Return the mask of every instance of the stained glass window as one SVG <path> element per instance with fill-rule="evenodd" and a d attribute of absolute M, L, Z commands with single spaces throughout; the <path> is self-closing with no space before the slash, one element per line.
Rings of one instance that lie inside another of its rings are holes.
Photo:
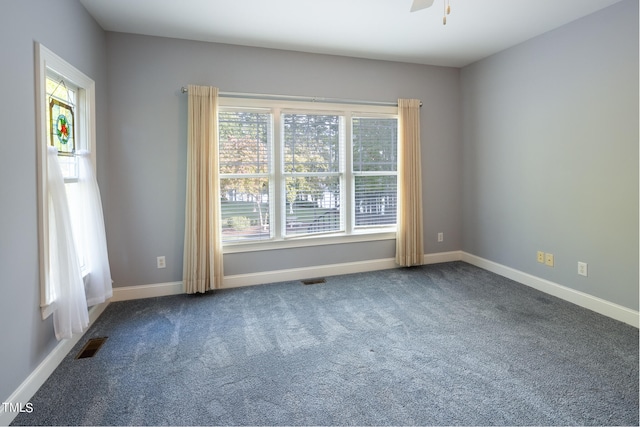
<path fill-rule="evenodd" d="M 74 120 L 73 107 L 59 100 L 52 98 L 49 105 L 50 115 L 51 143 L 57 148 L 60 155 L 73 155 L 75 152 L 75 146 L 74 131 L 75 125 Z"/>
<path fill-rule="evenodd" d="M 47 82 L 48 114 L 49 132 L 48 137 L 50 145 L 57 148 L 59 155 L 73 156 L 76 152 L 75 127 L 75 117 L 74 113 L 76 93 L 72 88 L 68 88 L 64 80 L 59 80 L 48 77 Z"/>

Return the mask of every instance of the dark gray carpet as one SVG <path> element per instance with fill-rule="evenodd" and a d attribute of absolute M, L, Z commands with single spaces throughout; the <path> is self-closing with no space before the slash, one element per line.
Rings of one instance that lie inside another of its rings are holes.
<path fill-rule="evenodd" d="M 14 425 L 181 425 L 188 424 L 211 425 L 639 425 L 638 330 L 462 262 L 435 265 L 327 278 L 327 283 L 307 286 L 292 282 L 226 290 L 200 296 L 181 295 L 111 304 L 31 401 L 35 411 L 18 415 Z M 93 359 L 72 359 L 89 337 L 110 337 Z"/>

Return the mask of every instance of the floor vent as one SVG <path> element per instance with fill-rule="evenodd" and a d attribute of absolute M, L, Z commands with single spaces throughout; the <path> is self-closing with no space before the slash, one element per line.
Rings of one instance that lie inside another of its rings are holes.
<path fill-rule="evenodd" d="M 81 350 L 76 357 L 76 359 L 89 358 L 93 357 L 101 347 L 107 339 L 107 337 L 102 337 L 100 338 L 93 338 L 89 340 Z"/>
<path fill-rule="evenodd" d="M 302 280 L 302 284 L 306 285 L 310 285 L 317 284 L 326 283 L 326 282 L 325 278 L 316 278 L 312 279 Z"/>

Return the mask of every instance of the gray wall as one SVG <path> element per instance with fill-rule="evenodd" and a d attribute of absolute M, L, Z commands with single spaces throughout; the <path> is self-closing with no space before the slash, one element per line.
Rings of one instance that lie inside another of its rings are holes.
<path fill-rule="evenodd" d="M 0 323 L 2 330 L 0 349 L 0 400 L 5 401 L 52 349 L 56 345 L 51 318 L 42 321 L 39 306 L 40 297 L 37 224 L 35 84 L 34 41 L 38 41 L 96 81 L 97 110 L 98 181 L 106 187 L 106 163 L 108 155 L 106 147 L 106 46 L 104 33 L 76 0 L 23 0 L 19 1 L 3 1 L 0 16 L 0 56 L 2 60 L 0 71 L 3 98 L 0 104 L 0 127 L 3 131 L 0 141 L 1 153 L 0 162 Z M 66 16 L 66 22 L 57 24 L 53 17 L 59 16 L 61 10 Z"/>
<path fill-rule="evenodd" d="M 638 306 L 638 113 L 638 1 L 628 0 L 464 68 L 461 74 L 463 106 L 463 250 L 496 262 L 636 310 Z M 555 254 L 555 267 L 551 268 L 535 262 L 538 249 Z M 577 276 L 577 261 L 588 262 L 589 277 Z"/>
<path fill-rule="evenodd" d="M 425 253 L 459 250 L 461 245 L 460 152 L 459 69 L 328 56 L 116 33 L 107 33 L 110 141 L 110 204 L 105 213 L 108 229 L 109 254 L 115 287 L 181 281 L 186 171 L 187 97 L 179 89 L 189 83 L 218 86 L 222 91 L 248 92 L 391 101 L 400 98 L 420 98 L 424 103 L 421 112 L 424 181 Z M 393 240 L 363 244 L 351 244 L 225 255 L 225 275 L 394 257 L 395 247 Z M 167 269 L 156 269 L 158 255 L 166 255 Z M 436 237 L 438 231 L 445 232 L 445 242 L 437 244 Z"/>

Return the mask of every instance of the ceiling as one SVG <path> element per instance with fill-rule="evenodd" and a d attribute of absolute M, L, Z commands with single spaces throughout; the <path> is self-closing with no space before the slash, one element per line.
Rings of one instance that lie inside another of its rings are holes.
<path fill-rule="evenodd" d="M 452 9 L 446 25 L 442 24 L 445 0 L 435 0 L 431 8 L 410 13 L 412 0 L 79 0 L 104 30 L 175 38 L 375 59 L 446 66 L 461 67 L 616 3 L 622 0 L 448 0 Z"/>

